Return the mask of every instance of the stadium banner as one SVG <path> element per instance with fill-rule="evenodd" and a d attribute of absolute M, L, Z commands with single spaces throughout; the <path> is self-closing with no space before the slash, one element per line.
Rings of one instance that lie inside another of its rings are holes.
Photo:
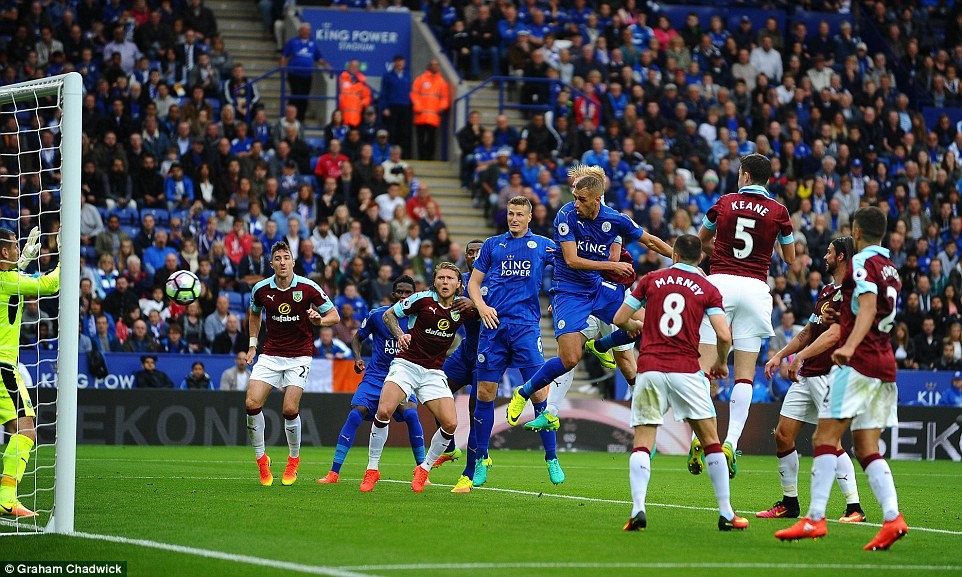
<path fill-rule="evenodd" d="M 245 446 L 248 442 L 245 417 L 245 396 L 244 392 L 87 389 L 79 390 L 78 442 L 87 444 L 142 445 Z M 962 408 L 909 406 L 899 408 L 900 426 L 883 431 L 880 446 L 885 457 L 907 460 L 962 459 Z M 568 399 L 562 404 L 558 446 L 563 451 L 593 451 L 624 453 L 631 449 L 633 432 L 629 426 L 630 410 L 628 403 L 590 399 Z M 334 446 L 351 402 L 350 394 L 305 393 L 301 407 L 304 446 Z M 755 404 L 738 448 L 746 454 L 775 455 L 773 431 L 779 415 L 777 404 Z M 504 423 L 504 412 L 497 408 L 491 448 L 541 451 L 539 436 Z M 687 454 L 691 433 L 686 424 L 675 422 L 669 412 L 657 438 L 657 451 L 664 454 Z M 281 409 L 282 395 L 276 392 L 269 396 L 263 412 L 267 420 L 267 444 L 286 445 Z M 49 388 L 37 388 L 39 421 L 48 422 L 55 417 L 55 392 Z M 468 431 L 468 395 L 457 395 L 459 445 L 465 445 Z M 809 425 L 797 440 L 800 454 L 811 455 L 811 429 Z M 728 403 L 715 402 L 722 437 L 727 431 Z M 425 407 L 419 407 L 426 438 L 434 433 L 436 423 Z M 393 431 L 388 440 L 391 445 L 405 447 L 409 439 L 403 431 Z M 371 426 L 365 422 L 358 431 L 356 444 L 363 447 Z M 47 426 L 38 430 L 42 443 L 55 432 Z M 534 417 L 530 404 L 521 420 L 526 421 Z M 842 445 L 852 447 L 848 435 Z M 396 423 L 392 429 L 404 427 Z"/>
<path fill-rule="evenodd" d="M 410 63 L 411 39 L 411 14 L 407 12 L 395 12 L 310 8 L 304 7 L 300 18 L 311 25 L 316 40 L 325 58 L 334 69 L 347 68 L 348 61 L 356 59 L 361 62 L 361 71 L 379 78 L 391 65 L 395 55 L 402 54 Z"/>
<path fill-rule="evenodd" d="M 80 389 L 135 389 L 135 372 L 142 370 L 140 353 L 107 353 L 105 357 L 108 373 L 105 378 L 97 378 L 90 374 L 86 355 L 79 356 L 78 385 Z M 309 392 L 354 392 L 362 377 L 354 372 L 353 360 L 331 360 L 314 358 L 305 390 Z M 222 373 L 234 366 L 234 355 L 209 355 L 155 354 L 158 358 L 157 367 L 169 376 L 175 387 L 188 375 L 194 362 L 202 362 L 215 387 L 219 387 Z M 48 351 L 23 350 L 20 355 L 20 361 L 25 367 L 33 386 L 56 387 L 56 352 Z"/>

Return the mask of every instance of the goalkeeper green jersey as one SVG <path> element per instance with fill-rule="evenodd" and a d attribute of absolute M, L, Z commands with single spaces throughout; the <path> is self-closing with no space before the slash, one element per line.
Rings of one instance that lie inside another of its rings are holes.
<path fill-rule="evenodd" d="M 0 271 L 0 363 L 17 367 L 18 361 L 23 303 L 23 298 L 52 295 L 58 292 L 60 287 L 60 268 L 59 263 L 56 268 L 47 274 L 37 277 L 24 274 L 17 270 Z"/>

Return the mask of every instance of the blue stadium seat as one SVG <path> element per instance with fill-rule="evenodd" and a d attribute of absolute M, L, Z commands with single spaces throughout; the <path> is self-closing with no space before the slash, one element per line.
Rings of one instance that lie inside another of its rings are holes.
<path fill-rule="evenodd" d="M 239 311 L 243 310 L 243 298 L 242 294 L 236 291 L 222 291 L 219 295 L 227 296 L 229 303 L 230 309 L 233 310 Z"/>
<path fill-rule="evenodd" d="M 139 234 L 140 230 L 139 226 L 133 225 L 125 225 L 121 224 L 120 229 L 128 234 L 132 238 Z"/>
<path fill-rule="evenodd" d="M 309 136 L 311 137 L 305 137 L 305 141 L 312 149 L 312 153 L 320 153 L 324 151 L 326 147 L 323 137 Z"/>
<path fill-rule="evenodd" d="M 204 210 L 202 213 L 202 218 L 205 223 L 208 219 L 212 217 L 216 217 L 216 211 L 212 210 Z"/>
<path fill-rule="evenodd" d="M 115 208 L 110 211 L 108 215 L 117 215 L 122 225 L 139 225 L 140 223 L 139 216 L 137 210 L 128 206 L 125 208 Z"/>
<path fill-rule="evenodd" d="M 102 219 L 105 223 L 109 216 L 109 210 L 105 207 L 97 207 L 98 211 L 100 214 Z"/>
<path fill-rule="evenodd" d="M 310 159 L 310 165 L 309 165 L 312 172 L 315 168 L 317 164 L 319 157 L 320 156 L 312 156 Z"/>
<path fill-rule="evenodd" d="M 168 210 L 156 208 L 145 208 L 140 210 L 141 219 L 148 214 L 154 215 L 156 226 L 168 226 L 170 221 L 170 214 Z"/>
<path fill-rule="evenodd" d="M 182 223 L 186 223 L 189 217 L 189 213 L 190 213 L 189 209 L 177 209 L 169 212 L 171 219 L 175 218 L 179 218 Z"/>
<path fill-rule="evenodd" d="M 249 309 L 251 297 L 252 296 L 250 292 L 245 292 L 242 296 L 243 311 L 247 311 Z"/>
<path fill-rule="evenodd" d="M 94 246 L 81 246 L 81 255 L 85 260 L 87 264 L 91 264 L 96 263 L 96 252 Z"/>

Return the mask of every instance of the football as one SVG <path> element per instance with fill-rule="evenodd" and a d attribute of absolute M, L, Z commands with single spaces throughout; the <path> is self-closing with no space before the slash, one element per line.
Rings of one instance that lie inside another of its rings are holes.
<path fill-rule="evenodd" d="M 165 286 L 166 295 L 175 302 L 182 305 L 188 305 L 201 296 L 202 284 L 195 274 L 187 270 L 183 270 L 175 272 L 169 276 Z"/>

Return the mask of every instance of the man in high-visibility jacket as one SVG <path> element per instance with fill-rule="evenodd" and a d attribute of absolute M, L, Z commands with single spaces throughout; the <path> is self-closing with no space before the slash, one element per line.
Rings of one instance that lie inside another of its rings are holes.
<path fill-rule="evenodd" d="M 441 116 L 450 106 L 450 99 L 449 86 L 440 73 L 440 62 L 434 58 L 429 64 L 426 71 L 415 79 L 412 85 L 411 98 L 417 142 L 417 159 L 422 160 L 433 160 L 435 156 L 437 137 L 441 123 Z"/>
<path fill-rule="evenodd" d="M 360 71 L 360 64 L 358 60 L 353 60 L 348 63 L 348 68 L 339 76 L 339 108 L 343 115 L 344 124 L 352 128 L 361 123 L 363 109 L 371 105 L 372 98 L 371 90 L 366 81 L 366 77 Z"/>

